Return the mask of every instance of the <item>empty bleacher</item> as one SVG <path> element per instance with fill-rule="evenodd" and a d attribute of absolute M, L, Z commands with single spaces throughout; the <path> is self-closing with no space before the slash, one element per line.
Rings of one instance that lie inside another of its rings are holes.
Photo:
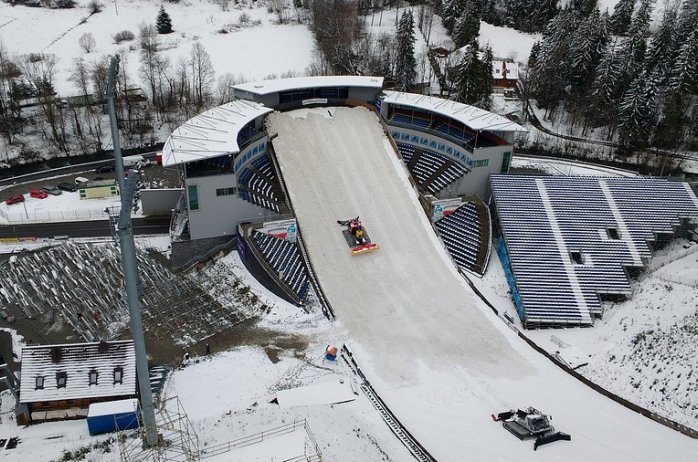
<path fill-rule="evenodd" d="M 658 233 L 672 234 L 683 218 L 698 217 L 698 199 L 683 183 L 658 179 L 570 177 L 540 177 L 492 175 L 490 181 L 499 221 L 524 313 L 524 324 L 528 327 L 564 325 L 591 325 L 594 316 L 603 314 L 600 295 L 631 296 L 632 289 L 626 272 L 627 268 L 642 267 L 652 253 L 649 243 L 655 240 Z"/>
<path fill-rule="evenodd" d="M 479 274 L 483 273 L 489 245 L 489 224 L 486 217 L 483 223 L 483 215 L 474 202 L 467 202 L 454 211 L 436 222 L 436 226 L 440 236 L 452 258 L 460 267 Z"/>
<path fill-rule="evenodd" d="M 253 161 L 242 169 L 238 176 L 238 187 L 240 197 L 255 204 L 276 212 L 282 212 L 286 209 L 282 193 L 272 165 L 267 155 L 263 155 Z"/>
<path fill-rule="evenodd" d="M 398 148 L 408 169 L 415 179 L 420 188 L 434 195 L 456 180 L 462 177 L 467 171 L 466 167 L 454 162 L 442 155 L 432 151 L 426 150 L 402 143 L 397 143 Z"/>
<path fill-rule="evenodd" d="M 252 239 L 268 264 L 275 272 L 278 277 L 300 300 L 304 300 L 308 294 L 309 286 L 308 276 L 298 248 L 297 243 L 284 240 L 271 235 L 252 230 L 251 235 Z"/>

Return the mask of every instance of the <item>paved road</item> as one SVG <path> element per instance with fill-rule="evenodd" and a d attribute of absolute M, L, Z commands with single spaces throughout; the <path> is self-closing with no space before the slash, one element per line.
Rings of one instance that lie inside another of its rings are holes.
<path fill-rule="evenodd" d="M 5 226 L 0 226 L 0 238 L 26 237 L 49 238 L 57 236 L 80 237 L 96 237 L 109 236 L 111 233 L 108 220 L 97 220 L 93 221 L 67 222 L 36 223 L 34 224 L 21 224 Z M 138 235 L 151 234 L 167 234 L 169 231 L 170 217 L 148 217 L 133 219 L 134 234 Z"/>

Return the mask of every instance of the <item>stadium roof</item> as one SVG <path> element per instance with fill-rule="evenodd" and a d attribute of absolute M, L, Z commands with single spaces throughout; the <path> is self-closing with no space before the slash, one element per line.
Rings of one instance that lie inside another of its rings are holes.
<path fill-rule="evenodd" d="M 258 95 L 264 95 L 289 90 L 306 88 L 329 87 L 362 87 L 373 88 L 380 90 L 383 85 L 384 77 L 348 76 L 312 76 L 310 77 L 301 77 L 260 81 L 245 83 L 233 86 L 233 90 L 239 90 L 248 92 Z"/>
<path fill-rule="evenodd" d="M 163 165 L 168 166 L 196 161 L 228 154 L 237 154 L 240 149 L 237 142 L 239 131 L 249 122 L 260 116 L 272 112 L 272 109 L 263 106 L 262 104 L 243 100 L 235 100 L 209 110 L 192 118 L 177 128 L 166 141 L 163 150 Z"/>
<path fill-rule="evenodd" d="M 515 286 L 512 291 L 519 314 L 527 327 L 562 325 L 591 325 L 593 316 L 603 314 L 599 294 L 630 296 L 632 291 L 625 269 L 629 267 L 642 267 L 652 254 L 648 242 L 656 240 L 656 233 L 672 233 L 684 218 L 698 218 L 698 199 L 688 184 L 661 179 L 491 175 L 490 183 Z M 503 255 L 503 246 L 497 250 Z"/>
<path fill-rule="evenodd" d="M 392 91 L 385 91 L 386 96 L 383 102 L 416 108 L 430 111 L 453 119 L 462 123 L 474 131 L 479 131 L 483 130 L 505 132 L 523 132 L 527 131 L 525 128 L 515 123 L 504 117 L 476 107 L 453 101 L 419 94 L 408 93 Z"/>

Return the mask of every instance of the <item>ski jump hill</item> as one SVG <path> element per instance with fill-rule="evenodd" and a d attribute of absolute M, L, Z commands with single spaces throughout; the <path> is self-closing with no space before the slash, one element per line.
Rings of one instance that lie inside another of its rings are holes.
<path fill-rule="evenodd" d="M 341 325 L 345 328 L 348 342 L 376 391 L 411 433 L 439 462 L 516 460 L 521 461 L 694 461 L 698 452 L 698 441 L 658 424 L 611 401 L 566 374 L 523 342 L 474 295 L 451 262 L 420 206 L 404 166 L 397 157 L 375 113 L 363 108 L 335 107 L 270 114 L 267 118 L 268 133 L 278 135 L 272 142 L 313 267 Z M 553 425 L 572 436 L 572 441 L 547 445 L 534 453 L 531 443 L 514 438 L 489 417 L 493 412 L 532 405 L 554 416 Z M 336 221 L 358 215 L 381 250 L 366 255 L 351 256 Z"/>

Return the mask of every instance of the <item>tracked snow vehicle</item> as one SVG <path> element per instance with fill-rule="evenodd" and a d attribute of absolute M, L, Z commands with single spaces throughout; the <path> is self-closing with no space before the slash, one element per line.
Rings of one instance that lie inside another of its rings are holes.
<path fill-rule="evenodd" d="M 373 251 L 379 248 L 378 244 L 373 243 L 358 217 L 348 220 L 337 220 L 338 224 L 346 227 L 342 232 L 343 235 L 347 243 L 351 250 L 351 255 L 356 255 Z"/>
<path fill-rule="evenodd" d="M 534 450 L 541 446 L 555 441 L 562 440 L 570 441 L 572 437 L 568 434 L 555 431 L 554 427 L 550 424 L 551 417 L 543 414 L 532 406 L 527 408 L 507 411 L 492 416 L 493 421 L 502 421 L 503 427 L 518 438 L 522 440 L 531 439 L 535 438 L 534 446 Z"/>

